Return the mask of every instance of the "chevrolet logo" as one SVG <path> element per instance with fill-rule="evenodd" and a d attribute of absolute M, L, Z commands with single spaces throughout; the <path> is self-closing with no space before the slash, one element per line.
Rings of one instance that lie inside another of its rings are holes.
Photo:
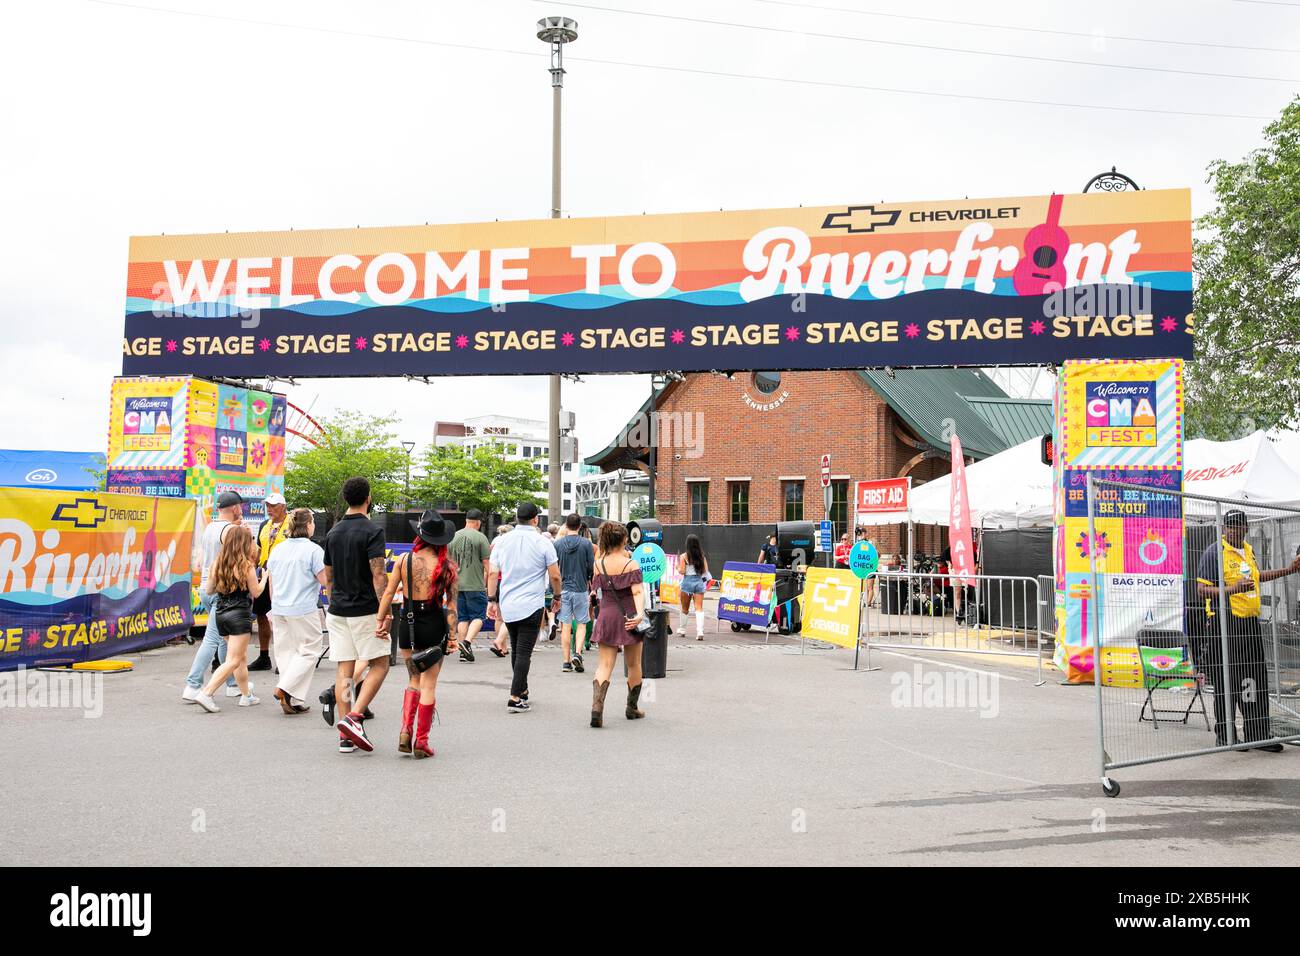
<path fill-rule="evenodd" d="M 58 505 L 51 519 L 56 522 L 71 522 L 76 529 L 94 529 L 106 516 L 108 509 L 93 498 L 77 498 L 72 502 L 65 502 Z"/>
<path fill-rule="evenodd" d="M 827 214 L 822 224 L 822 229 L 843 229 L 850 233 L 872 233 L 879 227 L 887 227 L 895 225 L 901 213 L 899 209 L 877 211 L 874 205 L 848 206 L 845 211 Z"/>
<path fill-rule="evenodd" d="M 853 596 L 853 589 L 835 580 L 830 580 L 817 583 L 812 594 L 813 601 L 825 609 L 828 614 L 834 614 L 843 608 L 848 606 Z"/>

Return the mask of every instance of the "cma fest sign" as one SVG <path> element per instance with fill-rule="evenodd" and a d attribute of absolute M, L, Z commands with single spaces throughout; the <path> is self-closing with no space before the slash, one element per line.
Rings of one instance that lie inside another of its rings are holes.
<path fill-rule="evenodd" d="M 122 373 L 131 375 L 332 376 L 583 373 L 722 369 L 1037 364 L 1101 357 L 1191 356 L 1193 341 L 1190 192 L 1169 190 L 1004 199 L 409 227 L 132 238 L 127 280 Z"/>

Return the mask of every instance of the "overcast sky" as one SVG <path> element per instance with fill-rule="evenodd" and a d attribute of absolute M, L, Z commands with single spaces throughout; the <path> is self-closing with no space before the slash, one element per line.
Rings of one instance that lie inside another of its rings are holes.
<path fill-rule="evenodd" d="M 110 380 L 119 370 L 129 235 L 539 218 L 549 211 L 550 90 L 545 47 L 534 36 L 538 17 L 563 13 L 579 20 L 580 38 L 569 50 L 565 97 L 564 212 L 574 216 L 1078 192 L 1093 174 L 1116 165 L 1146 188 L 1192 186 L 1197 215 L 1209 206 L 1204 169 L 1215 157 L 1236 159 L 1260 143 L 1260 129 L 1300 88 L 1300 0 L 1094 0 L 1090 3 L 845 0 L 662 0 L 594 0 L 590 3 L 277 0 L 46 0 L 9 6 L 0 40 L 0 119 L 6 140 L 0 183 L 0 300 L 6 336 L 0 359 L 0 447 L 104 450 Z M 322 412 L 345 406 L 401 416 L 401 438 L 427 442 L 434 421 L 491 413 L 542 416 L 546 400 L 545 378 L 447 378 L 432 385 L 388 380 L 309 380 L 290 390 L 291 401 Z M 646 376 L 619 376 L 564 384 L 584 455 L 601 448 L 648 393 Z M 1090 105 L 1097 110 L 1008 101 Z"/>

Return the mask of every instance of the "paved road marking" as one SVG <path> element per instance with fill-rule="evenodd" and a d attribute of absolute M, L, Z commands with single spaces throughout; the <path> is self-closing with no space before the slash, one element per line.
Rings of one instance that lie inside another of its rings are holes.
<path fill-rule="evenodd" d="M 1041 781 L 1000 773 L 953 762 L 929 755 L 891 742 L 883 738 L 877 737 L 877 741 L 892 748 L 932 762 L 954 768 L 1040 786 L 1047 786 L 1047 784 Z"/>
<path fill-rule="evenodd" d="M 945 661 L 906 654 L 894 651 L 880 651 L 880 653 L 956 669 L 978 673 L 992 674 L 1006 680 L 1021 682 L 1024 678 L 1016 677 L 996 671 L 984 670 L 963 665 L 950 663 Z"/>

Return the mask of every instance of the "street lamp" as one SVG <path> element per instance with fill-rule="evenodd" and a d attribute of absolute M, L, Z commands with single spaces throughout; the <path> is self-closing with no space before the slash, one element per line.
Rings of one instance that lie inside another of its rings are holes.
<path fill-rule="evenodd" d="M 405 490 L 406 506 L 409 511 L 410 506 L 410 479 L 411 457 L 416 443 L 412 441 L 404 441 L 401 443 L 407 457 L 406 467 Z"/>
<path fill-rule="evenodd" d="M 537 38 L 550 46 L 551 57 L 549 69 L 553 94 L 552 145 L 551 218 L 561 218 L 561 105 L 564 71 L 562 60 L 562 51 L 565 44 L 576 41 L 578 34 L 576 21 L 561 15 L 541 18 L 537 23 Z M 560 437 L 559 416 L 561 405 L 561 375 L 552 373 L 549 380 L 548 427 L 549 448 L 548 455 L 548 517 L 551 522 L 557 521 L 561 511 L 563 477 L 560 459 Z"/>

